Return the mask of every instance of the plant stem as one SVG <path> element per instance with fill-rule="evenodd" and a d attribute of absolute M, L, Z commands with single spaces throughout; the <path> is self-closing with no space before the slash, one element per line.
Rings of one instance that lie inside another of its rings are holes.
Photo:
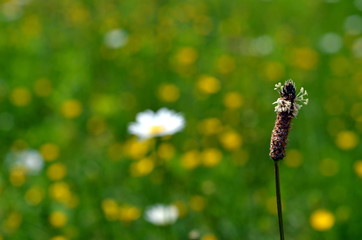
<path fill-rule="evenodd" d="M 279 167 L 279 161 L 274 161 L 275 176 L 276 192 L 277 207 L 278 213 L 278 220 L 279 226 L 280 240 L 284 240 L 284 230 L 282 212 L 282 208 L 281 195 L 280 186 Z"/>

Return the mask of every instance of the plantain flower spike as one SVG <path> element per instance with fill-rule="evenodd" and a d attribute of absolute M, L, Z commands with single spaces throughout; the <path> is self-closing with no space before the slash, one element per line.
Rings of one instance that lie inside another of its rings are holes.
<path fill-rule="evenodd" d="M 272 104 L 276 104 L 275 109 L 277 116 L 271 138 L 270 147 L 270 151 L 269 156 L 275 161 L 282 160 L 285 156 L 285 151 L 287 143 L 288 135 L 290 130 L 291 124 L 291 120 L 297 116 L 302 106 L 308 104 L 308 100 L 306 97 L 308 94 L 306 90 L 302 87 L 297 95 L 296 90 L 295 83 L 291 80 L 287 80 L 283 85 L 280 83 L 276 84 L 274 90 L 277 90 L 281 96 Z"/>

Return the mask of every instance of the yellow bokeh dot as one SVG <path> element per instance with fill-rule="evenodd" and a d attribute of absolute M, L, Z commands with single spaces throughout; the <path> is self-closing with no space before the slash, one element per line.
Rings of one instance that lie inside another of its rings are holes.
<path fill-rule="evenodd" d="M 135 177 L 139 177 L 144 176 L 150 173 L 154 168 L 154 161 L 150 158 L 144 158 L 134 163 L 130 166 L 131 175 Z"/>
<path fill-rule="evenodd" d="M 37 96 L 41 97 L 45 97 L 49 96 L 52 92 L 52 84 L 48 79 L 42 78 L 37 80 L 34 85 L 34 91 Z"/>
<path fill-rule="evenodd" d="M 338 173 L 339 169 L 339 165 L 337 161 L 332 159 L 326 158 L 327 159 L 323 159 L 320 163 L 320 171 L 323 176 L 333 176 Z"/>
<path fill-rule="evenodd" d="M 297 167 L 301 166 L 301 165 L 303 161 L 303 156 L 301 152 L 297 150 L 293 149 L 290 149 L 286 154 L 286 156 L 284 160 L 285 165 L 287 165 L 289 167 Z"/>
<path fill-rule="evenodd" d="M 200 155 L 198 151 L 194 150 L 186 152 L 181 156 L 181 163 L 184 168 L 189 169 L 193 169 L 199 165 L 200 163 Z"/>
<path fill-rule="evenodd" d="M 50 239 L 51 240 L 68 240 L 68 238 L 60 235 L 56 236 L 55 236 Z"/>
<path fill-rule="evenodd" d="M 119 219 L 124 222 L 129 222 L 137 220 L 141 215 L 141 211 L 136 207 L 132 206 L 121 206 L 119 210 Z"/>
<path fill-rule="evenodd" d="M 31 187 L 25 194 L 25 198 L 28 204 L 33 205 L 37 205 L 43 200 L 44 196 L 43 190 L 38 187 Z"/>
<path fill-rule="evenodd" d="M 335 221 L 335 217 L 334 216 L 330 211 L 324 209 L 320 209 L 315 211 L 314 211 L 310 217 L 310 223 L 312 227 L 316 230 L 320 231 L 324 231 L 328 230 L 333 227 Z"/>
<path fill-rule="evenodd" d="M 336 144 L 340 149 L 344 150 L 348 150 L 352 149 L 356 147 L 359 141 L 359 137 L 358 136 L 355 132 L 349 131 L 342 131 L 338 133 L 336 139 Z"/>
<path fill-rule="evenodd" d="M 233 57 L 225 55 L 224 55 L 219 58 L 218 57 L 217 64 L 217 69 L 219 73 L 224 74 L 228 74 L 234 71 L 236 67 L 235 59 Z"/>
<path fill-rule="evenodd" d="M 201 153 L 202 157 L 201 157 L 203 165 L 208 167 L 212 167 L 217 165 L 222 159 L 222 155 L 221 151 L 215 148 L 209 148 L 207 149 L 206 149 Z"/>
<path fill-rule="evenodd" d="M 49 179 L 54 180 L 59 180 L 63 179 L 66 175 L 67 174 L 67 170 L 65 165 L 61 163 L 53 163 L 47 170 L 47 175 Z"/>
<path fill-rule="evenodd" d="M 91 117 L 87 122 L 87 128 L 89 132 L 93 135 L 99 135 L 105 132 L 107 128 L 107 125 L 104 119 L 100 117 L 96 116 L 95 117 Z"/>
<path fill-rule="evenodd" d="M 294 49 L 292 57 L 292 61 L 293 65 L 304 70 L 310 70 L 315 68 L 318 62 L 319 58 L 318 53 L 314 50 L 310 48 L 306 47 L 302 48 L 298 48 Z"/>
<path fill-rule="evenodd" d="M 222 134 L 221 134 L 220 138 L 220 142 L 225 149 L 228 150 L 233 151 L 237 150 L 241 147 L 243 140 L 241 135 L 234 131 L 229 131 Z"/>
<path fill-rule="evenodd" d="M 26 88 L 22 87 L 17 87 L 19 88 L 15 88 L 10 94 L 10 101 L 16 106 L 20 106 L 20 107 L 28 105 L 31 101 L 32 96 L 31 95 L 30 91 Z"/>
<path fill-rule="evenodd" d="M 265 76 L 267 80 L 275 82 L 283 78 L 285 74 L 285 69 L 284 65 L 278 62 L 270 62 L 266 64 L 265 67 L 264 72 L 265 70 Z"/>
<path fill-rule="evenodd" d="M 137 159 L 141 158 L 145 156 L 149 150 L 150 146 L 150 141 L 139 141 L 138 139 L 134 138 L 133 138 L 126 142 L 126 144 L 125 149 L 129 157 L 130 157 L 133 159 Z"/>
<path fill-rule="evenodd" d="M 13 186 L 18 187 L 23 185 L 26 179 L 26 172 L 24 168 L 20 168 L 16 167 L 17 168 L 13 168 L 10 173 L 10 182 L 11 182 Z"/>
<path fill-rule="evenodd" d="M 161 144 L 160 144 L 157 151 L 158 155 L 161 159 L 169 160 L 173 158 L 175 154 L 175 148 L 172 144 L 168 143 L 163 143 Z"/>
<path fill-rule="evenodd" d="M 221 86 L 220 85 L 220 81 L 214 77 L 205 75 L 204 75 L 200 77 L 197 82 L 197 88 L 202 92 L 208 94 L 213 94 L 219 91 Z"/>
<path fill-rule="evenodd" d="M 106 219 L 110 221 L 114 221 L 118 219 L 119 215 L 119 209 L 118 205 L 116 201 L 112 199 L 104 199 L 102 202 L 102 209 L 105 215 Z"/>
<path fill-rule="evenodd" d="M 57 227 L 57 228 L 62 227 L 67 223 L 68 219 L 67 215 L 63 212 L 59 211 L 55 211 L 53 212 L 52 212 L 49 218 L 49 221 L 52 226 Z"/>
<path fill-rule="evenodd" d="M 240 108 L 243 104 L 244 102 L 243 98 L 239 93 L 235 92 L 228 92 L 224 97 L 223 102 L 225 106 L 226 107 L 232 109 L 236 109 Z"/>
<path fill-rule="evenodd" d="M 73 197 L 69 187 L 67 183 L 63 182 L 59 182 L 52 184 L 49 189 L 49 193 L 52 199 L 61 203 L 63 203 L 69 205 L 70 205 L 73 199 Z"/>
<path fill-rule="evenodd" d="M 195 211 L 201 211 L 205 208 L 206 204 L 206 201 L 204 197 L 200 196 L 195 196 L 191 197 L 191 198 L 189 203 L 192 210 L 193 209 Z"/>
<path fill-rule="evenodd" d="M 123 145 L 121 143 L 117 142 L 115 143 L 111 143 L 113 144 L 109 145 L 107 150 L 108 158 L 111 160 L 116 161 L 121 159 L 123 152 Z"/>
<path fill-rule="evenodd" d="M 83 109 L 81 102 L 75 99 L 71 99 L 64 102 L 61 107 L 61 111 L 62 115 L 66 118 L 75 118 L 79 116 L 82 113 Z"/>
<path fill-rule="evenodd" d="M 207 234 L 203 236 L 200 240 L 218 240 L 218 239 L 215 235 L 211 234 Z"/>
<path fill-rule="evenodd" d="M 159 99 L 165 102 L 174 102 L 179 99 L 180 95 L 180 93 L 179 89 L 176 85 L 172 84 L 162 84 L 158 89 L 158 95 Z"/>
<path fill-rule="evenodd" d="M 362 178 L 362 160 L 359 160 L 355 162 L 354 165 L 354 169 L 357 175 L 361 178 Z"/>
<path fill-rule="evenodd" d="M 177 52 L 176 57 L 177 62 L 181 65 L 189 65 L 193 64 L 196 60 L 198 56 L 197 50 L 191 47 L 183 47 Z"/>
<path fill-rule="evenodd" d="M 58 146 L 52 143 L 45 143 L 47 144 L 43 144 L 40 148 L 40 152 L 43 157 L 46 161 L 52 161 L 58 158 L 60 150 Z"/>
<path fill-rule="evenodd" d="M 18 229 L 22 222 L 22 215 L 18 212 L 13 212 L 9 214 L 5 221 L 5 226 L 7 230 L 13 231 L 17 229 Z"/>
<path fill-rule="evenodd" d="M 198 127 L 200 132 L 205 135 L 209 136 L 221 132 L 223 128 L 222 124 L 220 120 L 216 118 L 209 118 L 201 121 Z"/>

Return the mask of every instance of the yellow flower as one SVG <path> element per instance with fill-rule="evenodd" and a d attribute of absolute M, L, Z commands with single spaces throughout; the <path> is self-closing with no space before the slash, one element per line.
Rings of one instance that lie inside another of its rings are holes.
<path fill-rule="evenodd" d="M 119 209 L 118 205 L 116 201 L 112 199 L 104 199 L 102 202 L 102 209 L 107 219 L 107 220 L 112 221 L 117 220 L 119 216 Z"/>
<path fill-rule="evenodd" d="M 237 133 L 233 131 L 229 131 L 224 133 L 220 136 L 220 141 L 223 147 L 228 150 L 233 151 L 234 151 L 240 148 L 242 144 L 242 137 Z"/>
<path fill-rule="evenodd" d="M 40 152 L 43 157 L 46 161 L 52 161 L 58 158 L 59 154 L 60 151 L 58 146 L 52 143 L 45 143 L 47 144 L 43 144 L 40 148 Z"/>
<path fill-rule="evenodd" d="M 24 168 L 16 167 L 17 168 L 13 168 L 10 173 L 10 182 L 16 187 L 22 186 L 24 183 L 26 179 L 26 172 Z"/>
<path fill-rule="evenodd" d="M 194 150 L 184 153 L 181 157 L 181 163 L 184 168 L 188 169 L 192 169 L 198 166 L 200 162 L 200 155 L 198 151 Z"/>
<path fill-rule="evenodd" d="M 222 124 L 220 120 L 216 118 L 210 118 L 202 120 L 198 126 L 199 129 L 201 133 L 207 136 L 209 136 L 221 132 L 222 128 L 223 128 Z"/>
<path fill-rule="evenodd" d="M 71 205 L 73 198 L 72 194 L 67 183 L 63 182 L 59 182 L 52 184 L 49 189 L 50 196 L 56 201 L 62 203 L 69 205 Z"/>
<path fill-rule="evenodd" d="M 47 170 L 47 176 L 52 180 L 60 180 L 65 177 L 66 173 L 67 175 L 67 170 L 65 165 L 61 163 L 54 163 L 56 164 L 52 164 Z"/>
<path fill-rule="evenodd" d="M 218 149 L 214 148 L 207 148 L 209 149 L 205 149 L 202 153 L 202 161 L 203 165 L 208 167 L 212 167 L 218 164 L 222 159 L 222 154 Z"/>
<path fill-rule="evenodd" d="M 362 160 L 359 160 L 355 162 L 354 165 L 354 169 L 357 175 L 361 178 L 362 178 Z"/>
<path fill-rule="evenodd" d="M 216 236 L 212 234 L 208 234 L 204 235 L 201 239 L 202 240 L 218 240 Z"/>
<path fill-rule="evenodd" d="M 213 94 L 219 91 L 220 89 L 220 81 L 214 77 L 205 75 L 199 78 L 197 82 L 197 86 L 200 91 L 207 94 Z"/>
<path fill-rule="evenodd" d="M 310 219 L 310 223 L 313 228 L 319 231 L 324 231 L 328 230 L 333 227 L 335 221 L 335 217 L 334 216 L 330 211 L 323 209 L 319 209 L 315 211 L 314 211 L 311 216 Z"/>
<path fill-rule="evenodd" d="M 191 47 L 184 47 L 180 49 L 177 54 L 176 57 L 177 62 L 181 65 L 189 65 L 193 64 L 196 60 L 198 56 L 196 49 L 195 49 Z"/>
<path fill-rule="evenodd" d="M 141 216 L 141 212 L 137 207 L 131 206 L 122 206 L 124 207 L 120 207 L 119 212 L 119 219 L 122 221 L 126 222 L 130 222 L 136 220 Z"/>
<path fill-rule="evenodd" d="M 74 99 L 71 99 L 64 102 L 61 107 L 61 111 L 62 115 L 66 118 L 75 118 L 79 116 L 82 113 L 83 109 L 82 105 L 78 100 Z"/>
<path fill-rule="evenodd" d="M 59 211 L 56 211 L 52 212 L 49 218 L 49 221 L 51 225 L 58 228 L 62 227 L 68 222 L 68 218 L 66 214 L 63 212 Z"/>
<path fill-rule="evenodd" d="M 22 215 L 20 213 L 16 212 L 13 212 L 9 214 L 5 221 L 5 226 L 7 230 L 13 231 L 17 229 L 18 229 L 22 222 Z"/>
<path fill-rule="evenodd" d="M 158 89 L 158 95 L 159 99 L 165 102 L 174 102 L 179 99 L 180 95 L 180 92 L 177 86 L 173 84 L 162 84 Z"/>
<path fill-rule="evenodd" d="M 232 109 L 237 109 L 241 107 L 242 106 L 244 101 L 242 96 L 239 93 L 235 92 L 228 92 L 224 97 L 223 102 L 226 107 Z"/>
<path fill-rule="evenodd" d="M 57 236 L 55 236 L 50 239 L 51 240 L 67 240 L 69 239 L 63 236 L 59 235 Z"/>
<path fill-rule="evenodd" d="M 284 160 L 284 162 L 287 166 L 292 167 L 298 167 L 302 164 L 303 160 L 303 156 L 302 153 L 297 150 L 293 149 L 288 151 Z"/>
<path fill-rule="evenodd" d="M 345 150 L 350 150 L 356 147 L 359 141 L 358 135 L 355 133 L 351 131 L 342 131 L 338 133 L 336 139 L 336 144 L 340 149 Z"/>
<path fill-rule="evenodd" d="M 150 173 L 154 168 L 154 161 L 150 158 L 144 158 L 136 162 L 131 165 L 130 169 L 132 176 L 137 177 L 145 176 L 146 175 Z"/>
<path fill-rule="evenodd" d="M 150 141 L 139 141 L 135 138 L 131 138 L 133 139 L 128 140 L 125 145 L 124 150 L 127 152 L 128 156 L 132 158 L 133 159 L 138 159 L 144 157 L 148 152 L 150 148 Z M 114 151 L 117 152 L 116 150 L 116 146 L 113 147 L 115 147 Z M 124 149 L 120 149 L 118 149 L 121 151 Z M 120 147 L 120 146 L 121 145 L 117 146 Z"/>
<path fill-rule="evenodd" d="M 26 88 L 22 87 L 18 87 L 13 90 L 10 95 L 10 100 L 15 106 L 19 106 L 20 107 L 28 105 L 31 101 L 32 96 L 31 95 L 30 91 Z"/>

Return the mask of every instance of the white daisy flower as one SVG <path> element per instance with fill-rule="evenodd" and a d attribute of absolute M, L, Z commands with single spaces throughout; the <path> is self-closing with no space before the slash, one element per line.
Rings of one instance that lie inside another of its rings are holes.
<path fill-rule="evenodd" d="M 155 225 L 162 226 L 163 226 L 175 223 L 179 215 L 178 210 L 175 206 L 171 205 L 156 204 L 158 205 L 154 205 L 147 208 L 145 214 L 145 219 L 149 222 Z"/>
<path fill-rule="evenodd" d="M 11 152 L 7 155 L 6 160 L 10 165 L 11 168 L 18 167 L 24 168 L 26 170 L 28 174 L 33 175 L 37 174 L 43 169 L 44 163 L 43 157 L 41 155 L 38 151 L 31 149 L 27 149 L 29 150 L 24 150 L 17 152 Z"/>
<path fill-rule="evenodd" d="M 184 117 L 180 114 L 166 108 L 162 108 L 156 112 L 150 111 L 152 110 L 147 110 L 143 112 L 137 114 L 136 118 L 136 122 L 131 123 L 128 127 L 129 133 L 133 134 L 139 137 L 139 139 L 143 140 L 154 137 L 161 136 L 172 135 L 180 131 L 184 128 L 185 122 Z"/>

